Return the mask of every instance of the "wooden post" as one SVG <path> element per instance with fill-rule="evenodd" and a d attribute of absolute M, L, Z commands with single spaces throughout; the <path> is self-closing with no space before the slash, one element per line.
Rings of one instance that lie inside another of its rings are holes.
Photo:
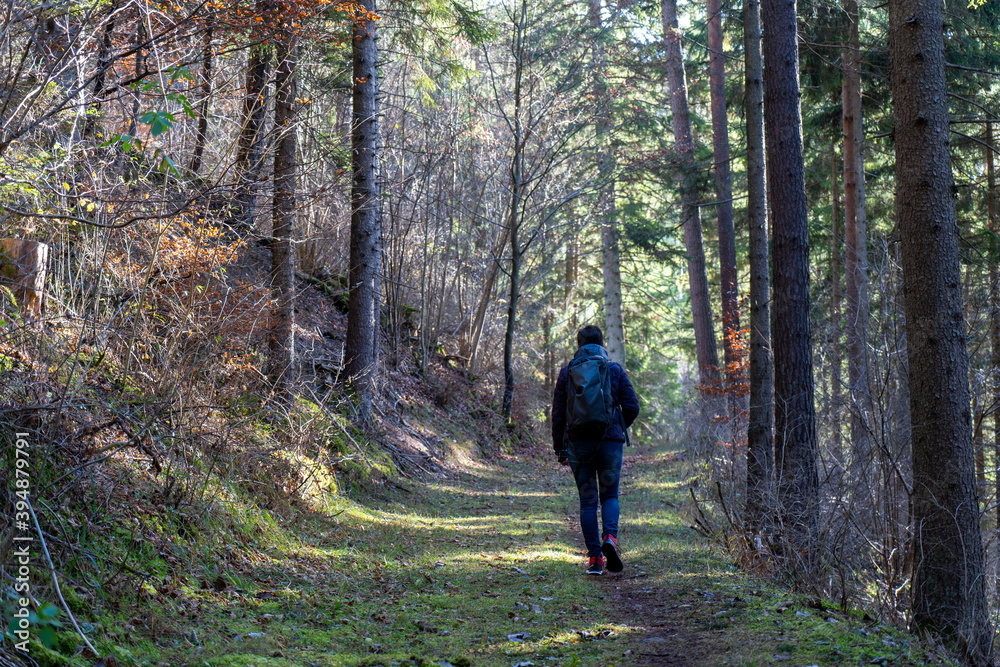
<path fill-rule="evenodd" d="M 20 314 L 34 323 L 37 329 L 41 327 L 41 318 L 44 308 L 46 271 L 49 248 L 47 244 L 19 239 L 0 239 L 0 287 L 7 287 L 16 299 Z"/>

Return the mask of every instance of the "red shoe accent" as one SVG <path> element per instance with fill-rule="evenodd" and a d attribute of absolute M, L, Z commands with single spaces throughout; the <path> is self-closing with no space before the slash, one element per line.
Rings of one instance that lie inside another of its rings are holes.
<path fill-rule="evenodd" d="M 621 557 L 616 537 L 608 533 L 604 538 L 602 545 L 602 551 L 607 560 L 607 567 L 610 572 L 621 572 L 624 567 Z"/>

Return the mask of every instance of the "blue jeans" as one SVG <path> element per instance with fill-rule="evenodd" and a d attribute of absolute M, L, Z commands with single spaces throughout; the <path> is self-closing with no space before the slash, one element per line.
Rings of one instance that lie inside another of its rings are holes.
<path fill-rule="evenodd" d="M 574 475 L 580 498 L 580 522 L 589 556 L 601 556 L 601 536 L 611 534 L 617 538 L 620 509 L 618 498 L 619 483 L 622 465 L 624 443 L 609 441 L 569 442 L 567 449 L 570 466 Z M 604 531 L 599 534 L 597 514 L 598 503 L 600 503 Z"/>

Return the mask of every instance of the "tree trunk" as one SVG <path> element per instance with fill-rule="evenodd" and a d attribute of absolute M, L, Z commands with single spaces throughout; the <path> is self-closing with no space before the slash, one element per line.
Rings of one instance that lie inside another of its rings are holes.
<path fill-rule="evenodd" d="M 831 307 L 830 354 L 832 371 L 830 408 L 831 414 L 832 443 L 837 469 L 842 470 L 843 459 L 841 423 L 841 410 L 842 368 L 840 343 L 841 333 L 840 250 L 838 162 L 835 145 L 831 143 Z"/>
<path fill-rule="evenodd" d="M 524 141 L 521 117 L 522 107 L 522 85 L 525 26 L 526 20 L 527 0 L 522 0 L 519 19 L 515 14 L 514 21 L 513 54 L 515 66 L 514 106 L 511 121 L 513 133 L 513 152 L 509 174 L 511 193 L 508 215 L 507 227 L 509 234 L 511 258 L 510 281 L 503 359 L 505 380 L 502 403 L 502 418 L 510 426 L 515 382 L 513 366 L 513 346 L 519 297 L 522 250 L 519 239 L 524 171 Z"/>
<path fill-rule="evenodd" d="M 897 338 L 893 341 L 894 361 L 889 367 L 887 393 L 891 398 L 889 402 L 889 442 L 900 468 L 894 478 L 895 496 L 904 499 L 893 516 L 899 535 L 897 543 L 904 546 L 896 554 L 897 569 L 900 582 L 911 577 L 914 565 L 913 559 L 908 556 L 912 549 L 913 521 L 913 503 L 910 488 L 912 484 L 912 451 L 909 370 L 907 356 L 903 352 L 907 349 L 906 316 L 904 301 L 904 290 L 901 269 L 895 268 L 891 270 L 894 275 L 889 292 L 892 300 L 892 310 L 895 315 L 894 329 Z M 895 243 L 891 259 L 893 267 L 902 267 L 900 244 Z"/>
<path fill-rule="evenodd" d="M 985 463 L 985 443 L 984 439 L 983 428 L 985 417 L 981 409 L 974 411 L 973 418 L 973 444 L 978 506 L 980 510 L 985 509 L 986 496 L 989 490 L 986 476 Z"/>
<path fill-rule="evenodd" d="M 510 230 L 506 225 L 491 254 L 491 258 L 477 308 L 470 331 L 471 338 L 468 367 L 471 373 L 475 374 L 478 369 L 478 364 L 480 357 L 480 341 L 485 322 L 486 314 L 491 301 L 499 269 L 500 258 L 508 242 Z"/>
<path fill-rule="evenodd" d="M 991 631 L 985 593 L 983 549 L 976 504 L 967 355 L 963 322 L 957 227 L 952 191 L 953 186 L 945 76 L 942 5 L 936 0 L 889 0 L 889 37 L 896 165 L 896 211 L 901 245 L 910 387 L 913 476 L 914 567 L 912 585 L 912 627 L 943 633 L 975 659 L 984 663 L 991 652 Z"/>
<path fill-rule="evenodd" d="M 675 144 L 680 168 L 681 204 L 690 291 L 700 384 L 707 389 L 717 376 L 718 359 L 709 294 L 700 213 L 697 205 L 696 170 L 685 74 L 681 50 L 681 34 L 678 28 L 676 0 L 661 0 L 661 10 Z"/>
<path fill-rule="evenodd" d="M 808 227 L 801 128 L 796 11 L 796 0 L 762 0 L 762 23 L 768 27 L 763 36 L 765 130 L 766 134 L 768 191 L 773 233 L 774 327 L 772 333 L 772 348 L 774 357 L 775 455 L 780 462 L 778 473 L 779 506 L 790 546 L 802 554 L 804 571 L 811 572 L 815 565 L 815 531 L 818 515 L 818 482 L 810 319 Z"/>
<path fill-rule="evenodd" d="M 728 401 L 730 406 L 730 422 L 734 430 L 735 443 L 736 416 L 738 412 L 737 397 L 731 393 L 737 381 L 735 345 L 740 327 L 738 296 L 738 285 L 730 167 L 730 153 L 725 84 L 725 62 L 721 0 L 707 0 L 709 66 L 715 186 L 720 268 L 724 358 Z"/>
<path fill-rule="evenodd" d="M 519 192 L 515 191 L 512 195 L 512 201 L 510 214 L 512 227 L 510 237 L 511 254 L 510 285 L 503 355 L 504 375 L 505 380 L 502 403 L 502 415 L 505 423 L 510 424 L 512 412 L 515 379 L 513 365 L 513 350 L 520 282 L 521 254 L 519 250 L 519 236 L 516 224 L 513 220 L 518 214 L 518 204 L 515 200 L 520 198 Z M 512 166 L 511 171 L 512 185 L 515 178 L 520 178 L 519 167 Z M 519 162 L 519 155 L 513 159 Z"/>
<path fill-rule="evenodd" d="M 146 41 L 145 23 L 140 19 L 137 26 L 134 43 L 135 47 L 135 51 L 133 67 L 133 72 L 136 82 L 141 81 L 144 75 L 145 62 L 144 45 Z M 131 115 L 129 121 L 129 128 L 127 133 L 132 136 L 136 136 L 137 126 L 140 108 L 140 95 L 135 95 L 133 99 Z"/>
<path fill-rule="evenodd" d="M 196 138 L 191 163 L 189 169 L 192 174 L 198 174 L 201 168 L 208 127 L 208 114 L 212 92 L 212 42 L 213 30 L 210 28 L 205 31 L 204 36 L 202 63 L 202 92 L 203 98 L 198 113 Z"/>
<path fill-rule="evenodd" d="M 604 291 L 605 321 L 604 339 L 610 360 L 624 366 L 626 361 L 622 307 L 622 294 L 619 252 L 619 237 L 617 225 L 614 219 L 613 185 L 608 185 L 600 196 L 611 202 L 601 208 L 605 211 L 601 225 L 602 257 L 602 267 Z"/>
<path fill-rule="evenodd" d="M 551 395 L 554 389 L 556 380 L 556 370 L 554 354 L 553 331 L 553 307 L 547 304 L 544 309 L 542 327 L 543 341 L 545 392 L 546 395 Z"/>
<path fill-rule="evenodd" d="M 102 99 L 106 88 L 107 72 L 112 64 L 113 36 L 117 20 L 116 7 L 110 7 L 110 13 L 102 30 L 97 57 L 93 94 L 94 99 L 93 108 L 96 113 L 88 117 L 85 128 L 85 133 L 92 136 L 96 133 L 100 119 L 100 113 L 103 103 Z"/>
<path fill-rule="evenodd" d="M 991 354 L 993 399 L 996 405 L 1000 405 L 1000 349 L 1000 272 L 998 268 L 1000 249 L 997 242 L 996 199 L 996 184 L 994 156 L 993 122 L 986 122 L 987 187 L 988 223 L 991 251 L 989 265 L 990 292 L 989 297 Z M 1000 410 L 993 411 L 994 438 L 994 462 L 995 490 L 994 501 L 997 505 L 996 526 L 1000 530 Z"/>
<path fill-rule="evenodd" d="M 94 97 L 97 98 L 96 105 L 100 109 L 101 103 L 100 97 L 105 93 L 107 73 L 112 64 L 113 35 L 116 25 L 117 18 L 116 7 L 112 6 L 111 11 L 103 28 L 97 58 L 96 71 L 94 77 Z"/>
<path fill-rule="evenodd" d="M 266 89 L 271 65 L 271 48 L 262 44 L 252 47 L 248 57 L 242 119 L 235 168 L 236 174 L 234 190 L 234 212 L 238 223 L 248 228 L 253 226 L 256 214 L 257 187 L 264 160 L 265 151 L 262 145 L 261 135 L 267 111 Z M 257 3 L 258 12 L 263 4 Z"/>
<path fill-rule="evenodd" d="M 276 388 L 286 391 L 292 378 L 294 365 L 294 257 L 292 242 L 295 232 L 296 198 L 296 138 L 295 115 L 296 93 L 296 47 L 293 36 L 283 36 L 278 42 L 276 51 L 277 63 L 274 123 L 277 139 L 274 155 L 274 178 L 271 289 L 274 306 L 270 339 L 271 377 Z"/>
<path fill-rule="evenodd" d="M 763 528 L 771 507 L 771 477 L 774 464 L 772 439 L 773 383 L 770 336 L 770 289 L 768 236 L 765 173 L 763 94 L 759 0 L 744 0 L 743 12 L 744 32 L 745 92 L 747 158 L 750 296 L 750 389 L 747 460 L 747 523 L 753 533 Z"/>
<path fill-rule="evenodd" d="M 844 0 L 843 5 L 849 26 L 849 43 L 842 55 L 845 66 L 842 94 L 843 151 L 844 161 L 845 252 L 849 388 L 851 399 L 851 474 L 855 497 L 862 513 L 870 513 L 874 507 L 872 493 L 874 486 L 869 476 L 872 454 L 867 430 L 870 426 L 872 404 L 867 355 L 867 320 L 868 316 L 866 220 L 864 165 L 862 146 L 863 131 L 861 100 L 860 55 L 857 0 Z"/>
<path fill-rule="evenodd" d="M 592 34 L 592 91 L 595 108 L 596 152 L 596 164 L 599 180 L 602 184 L 598 193 L 598 217 L 601 233 L 605 322 L 604 339 L 610 360 L 625 366 L 625 355 L 619 249 L 619 238 L 616 219 L 614 174 L 615 170 L 615 160 L 611 150 L 609 133 L 611 125 L 606 79 L 606 60 L 604 50 L 604 33 L 601 14 L 601 0 L 588 0 L 588 17 Z"/>
<path fill-rule="evenodd" d="M 579 261 L 578 240 L 574 237 L 567 239 L 564 269 L 563 311 L 566 315 L 567 331 L 572 339 L 569 346 L 563 345 L 564 354 L 560 355 L 565 361 L 566 357 L 565 351 L 575 347 L 575 337 L 578 327 L 578 308 L 574 298 L 578 279 Z"/>
<path fill-rule="evenodd" d="M 17 302 L 19 313 L 34 323 L 37 329 L 41 327 L 41 320 L 45 304 L 45 288 L 49 248 L 48 244 L 18 239 L 1 239 L 0 244 L 0 302 L 9 299 L 7 289 Z"/>
<path fill-rule="evenodd" d="M 345 374 L 360 399 L 359 415 L 363 424 L 370 424 L 378 338 L 379 311 L 378 276 L 381 248 L 381 214 L 379 196 L 377 143 L 378 129 L 378 60 L 375 19 L 353 25 L 353 86 L 352 153 L 353 173 L 349 284 L 350 288 L 347 338 L 345 346 Z M 375 0 L 363 0 L 359 3 L 365 11 L 375 14 Z"/>

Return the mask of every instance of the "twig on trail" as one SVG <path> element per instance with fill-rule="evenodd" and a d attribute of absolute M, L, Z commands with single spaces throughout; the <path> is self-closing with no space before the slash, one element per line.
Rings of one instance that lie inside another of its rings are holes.
<path fill-rule="evenodd" d="M 404 458 L 409 462 L 409 465 L 423 472 L 428 475 L 432 475 L 435 473 L 420 465 L 412 454 L 405 453 L 389 441 L 387 440 L 382 443 L 383 448 L 390 450 L 396 456 L 397 460 Z M 409 476 L 413 470 L 402 469 L 401 467 L 400 472 L 404 475 Z M 428 444 L 421 438 L 419 438 L 424 445 Z M 410 432 L 416 437 L 418 434 L 414 431 Z M 402 490 L 409 492 L 406 488 Z"/>
<path fill-rule="evenodd" d="M 73 439 L 92 434 L 116 424 L 130 439 L 126 441 L 117 441 L 106 447 L 100 449 L 92 455 L 107 454 L 98 458 L 89 460 L 77 467 L 65 473 L 42 487 L 42 491 L 49 489 L 64 479 L 71 476 L 87 467 L 95 465 L 106 461 L 122 450 L 130 446 L 139 449 L 151 457 L 151 462 L 157 476 L 163 471 L 157 455 L 125 421 L 119 414 L 114 417 L 107 421 L 96 424 L 85 425 L 76 430 L 67 440 Z"/>
<path fill-rule="evenodd" d="M 87 467 L 101 463 L 111 458 L 120 451 L 126 448 L 130 443 L 126 442 L 123 444 L 119 444 L 105 456 L 96 459 L 92 459 L 62 475 L 55 480 L 42 487 L 43 492 L 57 483 Z M 62 494 L 61 491 L 57 496 Z M 106 449 L 103 451 L 109 451 Z"/>
<path fill-rule="evenodd" d="M 100 656 L 100 654 L 92 644 L 83 632 L 67 604 L 61 592 L 56 571 L 47 547 L 45 539 L 32 505 L 27 499 L 25 501 L 30 512 L 44 552 L 49 568 L 55 591 L 57 594 L 62 605 L 74 627 L 85 643 L 95 656 Z"/>
<path fill-rule="evenodd" d="M 83 437 L 90 436 L 104 429 L 117 424 L 120 416 L 116 416 L 101 422 L 93 422 L 80 426 L 72 433 L 68 439 L 74 440 L 78 440 Z"/>
<path fill-rule="evenodd" d="M 21 654 L 17 656 L 18 660 L 17 663 L 5 647 L 0 644 L 0 667 L 21 667 L 24 665 L 30 665 L 30 667 L 38 667 L 38 663 L 33 660 L 28 656 Z"/>
<path fill-rule="evenodd" d="M 158 476 L 161 473 L 162 469 L 158 456 L 152 448 L 144 442 L 140 434 L 137 434 L 127 423 L 124 419 L 117 419 L 119 427 L 129 438 L 133 446 L 141 450 L 151 457 L 151 461 L 154 471 L 154 476 Z M 148 426 L 142 430 L 147 430 Z"/>
<path fill-rule="evenodd" d="M 693 488 L 689 487 L 689 492 L 698 514 L 695 518 L 695 527 L 701 532 L 710 537 L 716 533 L 715 528 L 702 511 L 694 492 Z"/>
<path fill-rule="evenodd" d="M 408 434 L 424 445 L 429 453 L 437 446 L 434 442 L 434 437 L 426 437 L 414 428 L 410 427 L 402 417 L 400 417 L 400 423 L 396 426 L 402 431 Z M 386 443 L 398 456 L 407 458 L 411 463 L 414 466 L 425 473 L 430 475 L 434 474 L 434 470 L 428 470 L 418 463 L 412 454 L 402 452 L 390 443 Z M 430 461 L 432 467 L 439 468 L 438 464 L 434 461 L 433 454 L 425 454 L 424 458 Z"/>

